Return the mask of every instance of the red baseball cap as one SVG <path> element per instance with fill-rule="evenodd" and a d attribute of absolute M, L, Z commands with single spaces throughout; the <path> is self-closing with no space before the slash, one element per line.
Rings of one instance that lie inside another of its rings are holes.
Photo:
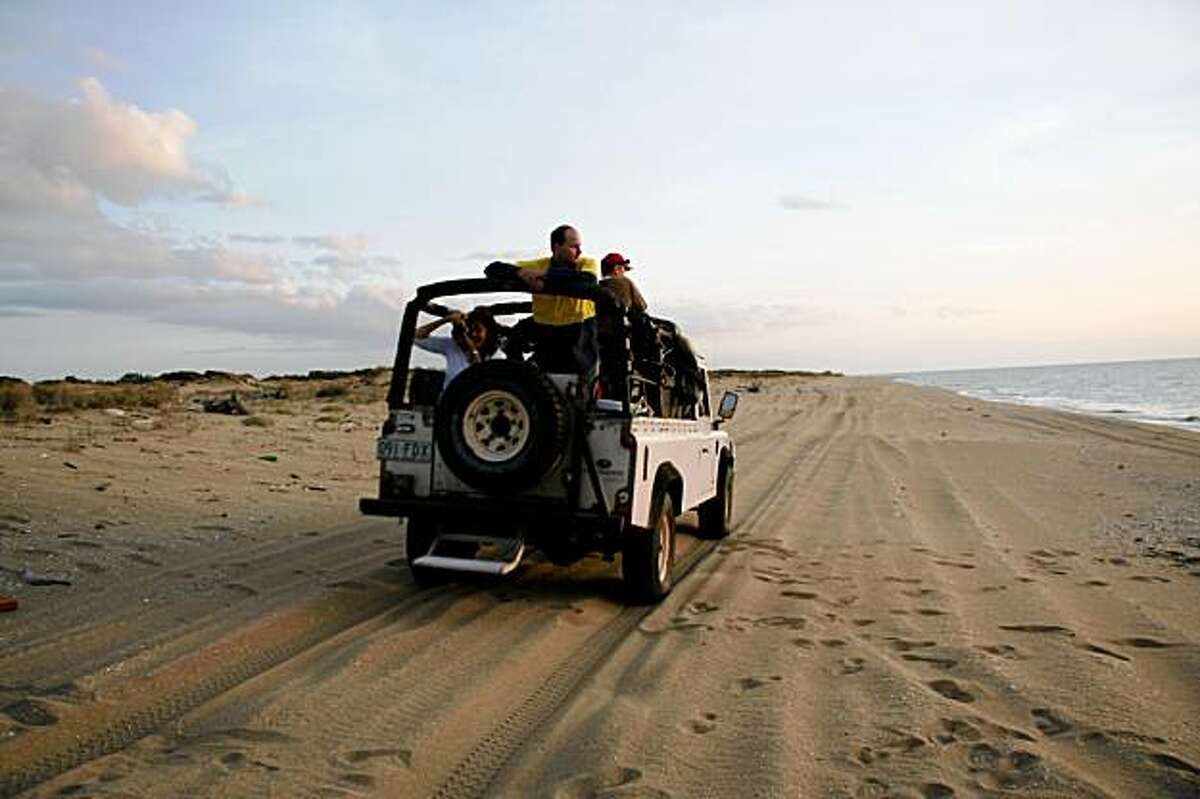
<path fill-rule="evenodd" d="M 608 254 L 602 259 L 601 264 L 602 272 L 606 273 L 611 272 L 614 267 L 623 266 L 627 270 L 632 269 L 629 260 L 619 253 L 613 252 Z"/>

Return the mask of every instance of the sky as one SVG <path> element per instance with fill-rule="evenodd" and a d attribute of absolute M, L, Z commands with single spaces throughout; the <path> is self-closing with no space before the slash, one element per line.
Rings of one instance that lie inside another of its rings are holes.
<path fill-rule="evenodd" d="M 585 255 L 623 252 L 652 312 L 678 321 L 713 366 L 874 372 L 1200 356 L 1200 3 L 1190 0 L 1016 2 L 562 3 L 65 3 L 16 1 L 0 5 L 0 374 L 36 379 L 69 375 L 98 378 L 181 369 L 222 369 L 263 374 L 390 364 L 403 303 L 425 282 L 479 274 L 488 261 L 546 254 L 550 229 L 565 221 L 581 230 Z"/>

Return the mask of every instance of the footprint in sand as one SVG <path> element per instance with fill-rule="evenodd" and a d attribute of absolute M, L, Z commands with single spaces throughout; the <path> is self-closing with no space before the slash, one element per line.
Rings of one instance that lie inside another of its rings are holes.
<path fill-rule="evenodd" d="M 999 629 L 1033 634 L 1063 634 L 1069 637 L 1074 637 L 1074 632 L 1067 628 L 1059 625 L 1047 624 L 1033 624 L 1015 624 L 999 625 Z"/>
<path fill-rule="evenodd" d="M 933 647 L 937 645 L 936 641 L 924 640 L 919 641 L 904 639 L 892 638 L 888 638 L 889 645 L 895 650 L 901 652 L 908 652 L 917 649 L 923 649 Z"/>
<path fill-rule="evenodd" d="M 937 736 L 939 741 L 943 743 L 951 743 L 960 741 L 971 742 L 979 741 L 983 736 L 979 729 L 970 723 L 962 719 L 942 718 L 941 722 L 944 732 Z"/>
<path fill-rule="evenodd" d="M 744 694 L 762 687 L 772 682 L 777 682 L 782 680 L 782 676 L 778 675 L 773 675 L 765 677 L 748 676 L 740 678 L 734 682 L 732 686 L 735 693 L 740 694 Z"/>
<path fill-rule="evenodd" d="M 781 616 L 771 616 L 758 619 L 754 622 L 755 626 L 769 628 L 779 628 L 793 630 L 797 631 L 805 629 L 807 625 L 807 620 L 803 617 Z"/>
<path fill-rule="evenodd" d="M 702 714 L 699 718 L 687 721 L 687 729 L 695 734 L 702 735 L 709 733 L 716 729 L 716 721 L 718 717 L 716 713 L 707 712 Z"/>
<path fill-rule="evenodd" d="M 948 699 L 963 703 L 970 703 L 975 701 L 975 696 L 962 688 L 959 684 L 952 680 L 944 679 L 930 681 L 927 685 L 938 694 Z"/>
<path fill-rule="evenodd" d="M 977 647 L 982 651 L 993 656 L 1011 660 L 1020 660 L 1025 658 L 1016 647 L 1005 644 L 996 644 L 992 645 L 982 645 Z"/>
<path fill-rule="evenodd" d="M 951 657 L 941 657 L 933 655 L 914 653 L 905 653 L 900 656 L 904 661 L 925 663 L 940 669 L 947 670 L 955 668 L 958 664 L 958 660 Z"/>
<path fill-rule="evenodd" d="M 907 755 L 920 750 L 928 746 L 928 742 L 923 738 L 904 730 L 893 727 L 882 727 L 881 732 L 888 737 L 881 743 L 877 743 L 873 746 L 862 746 L 857 753 L 857 759 L 866 766 L 878 761 L 888 760 L 894 755 Z"/>
<path fill-rule="evenodd" d="M 410 767 L 412 759 L 411 750 L 403 748 L 374 748 L 352 750 L 344 754 L 342 758 L 345 763 L 353 765 L 375 761 L 382 761 L 388 765 Z"/>
<path fill-rule="evenodd" d="M 967 760 L 970 770 L 990 770 L 996 768 L 1004 754 L 997 748 L 986 742 L 978 742 L 969 748 L 967 754 Z"/>
<path fill-rule="evenodd" d="M 1053 737 L 1070 731 L 1075 727 L 1050 709 L 1046 708 L 1036 708 L 1030 711 L 1037 727 L 1045 736 Z"/>
<path fill-rule="evenodd" d="M 1150 637 L 1129 637 L 1113 641 L 1115 643 L 1136 648 L 1149 649 L 1157 649 L 1171 647 L 1175 645 Z"/>
<path fill-rule="evenodd" d="M 1078 647 L 1092 654 L 1096 654 L 1116 659 L 1125 662 L 1130 662 L 1131 658 L 1113 651 L 1091 643 L 1081 642 Z"/>
<path fill-rule="evenodd" d="M 604 796 L 636 796 L 648 799 L 670 799 L 671 795 L 667 792 L 644 785 L 638 785 L 644 775 L 639 769 L 614 765 L 571 777 L 557 786 L 552 795 L 556 799 L 593 799 Z"/>
<path fill-rule="evenodd" d="M 850 657 L 839 660 L 839 674 L 846 675 L 856 674 L 862 671 L 865 667 L 865 660 L 860 657 Z"/>
<path fill-rule="evenodd" d="M 1194 777 L 1200 777 L 1200 768 L 1193 764 L 1169 753 L 1159 752 L 1149 754 L 1149 758 L 1160 765 L 1191 775 Z"/>
<path fill-rule="evenodd" d="M 976 569 L 976 565 L 962 562 L 939 559 L 932 561 L 937 565 L 955 568 L 965 570 L 972 570 Z"/>
<path fill-rule="evenodd" d="M 240 752 L 230 752 L 221 756 L 217 761 L 224 767 L 230 769 L 235 769 L 243 767 L 246 761 L 246 757 L 244 753 Z"/>

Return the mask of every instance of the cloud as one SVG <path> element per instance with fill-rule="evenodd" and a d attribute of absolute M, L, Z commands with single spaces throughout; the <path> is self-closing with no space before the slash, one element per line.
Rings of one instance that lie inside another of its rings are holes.
<path fill-rule="evenodd" d="M 748 334 L 760 334 L 827 325 L 837 320 L 840 315 L 833 310 L 810 304 L 798 303 L 780 303 L 730 306 L 719 304 L 705 304 L 690 303 L 678 305 L 656 305 L 651 309 L 656 315 L 660 314 L 679 323 L 685 332 L 695 335 Z"/>
<path fill-rule="evenodd" d="M 781 195 L 778 200 L 779 206 L 787 210 L 806 211 L 819 211 L 846 210 L 846 206 L 830 201 L 826 201 L 798 195 Z"/>
<path fill-rule="evenodd" d="M 16 182 L 23 190 L 18 196 L 6 198 L 10 206 L 25 204 L 35 209 L 53 205 L 69 211 L 93 203 L 97 196 L 121 206 L 132 207 L 154 197 L 188 198 L 231 205 L 247 205 L 258 201 L 246 194 L 233 191 L 227 176 L 219 166 L 197 167 L 190 163 L 186 149 L 198 126 L 185 112 L 174 109 L 151 113 L 131 104 L 116 102 L 97 79 L 89 76 L 79 83 L 82 96 L 63 103 L 53 103 L 18 90 L 0 89 L 0 174 L 6 183 Z"/>
<path fill-rule="evenodd" d="M 298 339 L 378 342 L 392 336 L 404 303 L 403 290 L 397 282 L 353 284 L 345 291 L 282 283 L 253 286 L 227 283 L 201 283 L 173 277 L 150 281 L 120 278 L 100 278 L 83 282 L 29 283 L 7 287 L 0 315 L 28 314 L 32 311 L 79 310 L 131 316 L 159 322 Z"/>
<path fill-rule="evenodd" d="M 85 49 L 85 55 L 88 61 L 96 68 L 102 71 L 119 71 L 125 68 L 124 62 L 102 48 L 96 47 L 90 47 Z"/>
<path fill-rule="evenodd" d="M 366 236 L 359 234 L 215 236 L 175 227 L 164 211 L 142 212 L 138 206 L 160 198 L 241 206 L 259 201 L 236 190 L 222 165 L 192 163 L 187 149 L 198 128 L 183 110 L 151 112 L 114 100 L 95 78 L 82 81 L 82 98 L 66 103 L 54 103 L 22 92 L 0 89 L 0 315 L 11 317 L 55 311 L 94 311 L 156 321 L 316 341 L 391 337 L 402 302 L 403 290 L 394 273 L 398 258 L 369 252 Z M 138 208 L 123 225 L 109 215 L 112 205 Z M 295 262 L 296 248 L 319 251 L 314 260 Z"/>
<path fill-rule="evenodd" d="M 944 304 L 936 306 L 931 309 L 932 314 L 941 319 L 959 319 L 970 318 L 987 315 L 993 312 L 989 309 L 971 306 L 965 306 Z"/>
<path fill-rule="evenodd" d="M 292 242 L 298 246 L 331 251 L 345 256 L 360 255 L 366 252 L 368 246 L 366 236 L 359 234 L 354 235 L 297 235 L 292 237 Z"/>
<path fill-rule="evenodd" d="M 255 244 L 270 245 L 279 244 L 288 240 L 283 236 L 266 234 L 262 235 L 246 234 L 228 234 L 227 239 L 232 242 Z"/>
<path fill-rule="evenodd" d="M 198 200 L 217 204 L 232 208 L 264 207 L 268 204 L 262 199 L 246 193 L 233 191 L 212 191 L 196 196 Z"/>
<path fill-rule="evenodd" d="M 478 251 L 459 256 L 456 260 L 475 262 L 485 264 L 495 261 L 503 261 L 508 262 L 536 258 L 539 254 L 539 250 L 529 250 L 514 249 L 510 250 L 490 251 Z"/>

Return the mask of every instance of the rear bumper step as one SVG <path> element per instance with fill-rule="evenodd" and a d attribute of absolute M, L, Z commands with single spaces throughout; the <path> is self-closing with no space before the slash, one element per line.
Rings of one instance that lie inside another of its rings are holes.
<path fill-rule="evenodd" d="M 581 526 L 607 534 L 619 534 L 623 527 L 623 521 L 621 517 L 594 511 L 581 511 L 547 503 L 515 503 L 511 501 L 500 502 L 487 499 L 467 496 L 450 498 L 411 498 L 388 500 L 362 497 L 359 502 L 361 512 L 368 515 L 405 518 L 417 515 L 431 514 L 454 519 L 480 518 L 494 523 L 498 518 L 511 522 L 536 522 L 539 526 L 552 525 L 569 525 L 572 530 Z"/>
<path fill-rule="evenodd" d="M 442 556 L 433 554 L 437 547 L 437 541 L 429 553 L 414 560 L 412 566 L 434 568 L 462 572 L 468 572 L 493 575 L 505 575 L 511 572 L 518 566 L 525 551 L 525 543 L 512 539 L 508 547 L 509 553 L 507 559 L 483 559 Z"/>

